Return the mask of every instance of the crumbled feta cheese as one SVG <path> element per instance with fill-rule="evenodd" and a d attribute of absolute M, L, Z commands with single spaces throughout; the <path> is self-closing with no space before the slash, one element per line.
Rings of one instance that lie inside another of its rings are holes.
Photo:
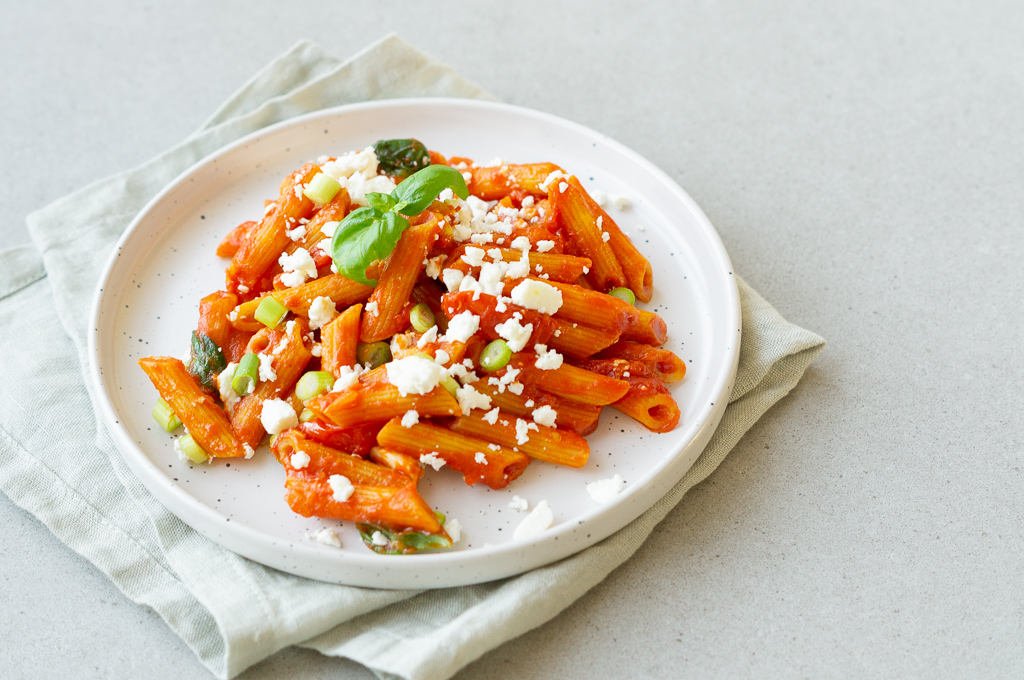
<path fill-rule="evenodd" d="M 436 471 L 440 470 L 446 463 L 446 461 L 438 456 L 436 451 L 431 453 L 423 454 L 419 457 L 419 461 L 425 465 L 429 465 Z"/>
<path fill-rule="evenodd" d="M 179 460 L 186 462 L 191 462 L 191 460 L 186 454 L 182 446 L 182 440 L 184 436 L 183 435 L 175 438 L 173 444 L 174 449 L 178 456 Z"/>
<path fill-rule="evenodd" d="M 335 304 L 329 297 L 323 296 L 318 296 L 313 301 L 308 309 L 309 328 L 313 330 L 324 327 L 333 319 L 337 316 L 337 309 Z"/>
<path fill-rule="evenodd" d="M 305 224 L 301 224 L 298 226 L 285 232 L 289 239 L 295 242 L 302 240 L 306 236 L 307 228 Z"/>
<path fill-rule="evenodd" d="M 241 397 L 235 391 L 232 387 L 232 382 L 237 365 L 231 361 L 218 376 L 218 386 L 220 397 L 229 415 L 233 413 L 234 407 Z"/>
<path fill-rule="evenodd" d="M 456 315 L 449 321 L 446 336 L 447 340 L 464 343 L 478 331 L 480 326 L 480 317 L 467 310 Z"/>
<path fill-rule="evenodd" d="M 427 394 L 436 388 L 442 376 L 442 367 L 436 364 L 433 360 L 418 356 L 408 356 L 385 364 L 388 379 L 398 390 L 403 397 L 409 394 Z"/>
<path fill-rule="evenodd" d="M 503 292 L 503 286 L 502 281 L 508 269 L 508 265 L 503 262 L 498 262 L 494 263 L 484 263 L 480 269 L 479 282 L 481 292 L 497 297 Z"/>
<path fill-rule="evenodd" d="M 537 241 L 537 253 L 545 253 L 555 247 L 555 241 Z"/>
<path fill-rule="evenodd" d="M 617 195 L 612 197 L 612 201 L 617 209 L 624 211 L 629 209 L 632 207 L 632 203 L 630 199 L 624 196 Z"/>
<path fill-rule="evenodd" d="M 357 364 L 354 367 L 342 366 L 337 369 L 338 373 L 334 384 L 331 390 L 333 392 L 339 392 L 349 388 L 358 383 L 358 378 L 365 371 L 361 365 Z"/>
<path fill-rule="evenodd" d="M 494 238 L 493 234 L 489 232 L 479 233 L 470 235 L 470 241 L 476 244 L 484 244 L 493 242 Z"/>
<path fill-rule="evenodd" d="M 513 534 L 514 540 L 518 540 L 530 538 L 541 533 L 551 527 L 553 520 L 553 514 L 546 500 L 542 500 L 536 505 L 534 509 L 516 528 Z"/>
<path fill-rule="evenodd" d="M 548 175 L 541 184 L 540 187 L 541 190 L 546 191 L 549 185 L 560 178 L 565 177 L 564 173 L 560 170 L 555 170 Z"/>
<path fill-rule="evenodd" d="M 461 539 L 461 523 L 456 519 L 452 518 L 448 518 L 444 525 L 445 532 L 447 532 L 453 543 L 458 543 Z"/>
<path fill-rule="evenodd" d="M 513 317 L 500 324 L 495 325 L 494 329 L 501 337 L 507 341 L 510 349 L 514 352 L 519 352 L 525 347 L 532 333 L 533 325 L 528 323 L 524 327 L 517 318 Z"/>
<path fill-rule="evenodd" d="M 243 294 L 247 294 L 250 290 L 248 286 L 244 284 L 238 284 L 237 288 L 238 292 L 242 293 Z"/>
<path fill-rule="evenodd" d="M 596 223 L 598 230 L 603 230 L 603 216 L 598 216 Z"/>
<path fill-rule="evenodd" d="M 561 193 L 567 190 L 567 189 L 569 185 L 565 182 L 560 182 L 558 186 L 559 192 Z"/>
<path fill-rule="evenodd" d="M 508 391 L 516 395 L 521 395 L 524 389 L 524 385 L 519 382 L 513 382 L 508 385 Z"/>
<path fill-rule="evenodd" d="M 607 243 L 610 239 L 610 233 L 605 231 L 606 232 L 602 232 L 602 240 Z"/>
<path fill-rule="evenodd" d="M 527 500 L 515 494 L 509 504 L 509 508 L 516 511 L 520 512 L 524 512 L 528 510 L 529 505 Z"/>
<path fill-rule="evenodd" d="M 338 502 L 343 503 L 349 500 L 354 492 L 354 487 L 351 481 L 343 475 L 333 474 L 328 479 L 328 483 L 332 490 L 332 497 Z"/>
<path fill-rule="evenodd" d="M 441 274 L 441 263 L 444 256 L 440 255 L 426 260 L 425 271 L 426 275 L 434 280 L 438 279 Z"/>
<path fill-rule="evenodd" d="M 522 445 L 529 441 L 529 430 L 539 431 L 539 426 L 535 423 L 526 421 L 520 418 L 517 418 L 515 427 L 516 431 L 516 438 L 517 444 Z"/>
<path fill-rule="evenodd" d="M 598 190 L 594 190 L 589 192 L 588 192 L 597 204 L 602 207 L 606 206 L 608 203 L 608 195 L 604 191 Z"/>
<path fill-rule="evenodd" d="M 262 352 L 257 354 L 260 363 L 259 368 L 259 378 L 260 382 L 273 381 L 277 379 L 277 375 L 273 368 L 273 358 Z"/>
<path fill-rule="evenodd" d="M 586 485 L 586 489 L 593 501 L 599 504 L 603 504 L 609 502 L 625 488 L 625 482 L 620 475 L 616 474 L 613 477 L 592 482 Z"/>
<path fill-rule="evenodd" d="M 485 255 L 485 251 L 480 248 L 470 246 L 465 249 L 465 253 L 461 258 L 462 261 L 473 267 L 480 267 L 483 263 L 483 258 Z"/>
<path fill-rule="evenodd" d="M 563 356 L 554 349 L 548 350 L 546 345 L 541 344 L 537 344 L 533 346 L 537 356 L 535 363 L 535 367 L 542 370 L 554 370 L 559 368 L 563 362 Z"/>
<path fill-rule="evenodd" d="M 482 452 L 476 452 L 474 458 L 474 459 L 477 464 L 485 465 L 489 464 L 486 455 Z"/>
<path fill-rule="evenodd" d="M 442 281 L 450 292 L 457 292 L 465 276 L 464 272 L 460 270 L 448 268 L 443 270 L 441 274 Z"/>
<path fill-rule="evenodd" d="M 417 347 L 422 349 L 428 344 L 437 342 L 438 327 L 434 325 L 421 335 L 417 342 Z"/>
<path fill-rule="evenodd" d="M 496 407 L 488 412 L 481 418 L 485 421 L 492 425 L 495 424 L 499 415 L 499 409 L 500 408 Z"/>
<path fill-rule="evenodd" d="M 447 351 L 440 349 L 435 350 L 434 362 L 440 365 L 443 365 L 449 362 L 451 358 Z"/>
<path fill-rule="evenodd" d="M 322 544 L 341 549 L 342 545 L 340 538 L 337 533 L 333 528 L 324 528 L 318 532 L 315 536 L 316 541 Z"/>
<path fill-rule="evenodd" d="M 252 447 L 247 444 L 243 442 L 242 445 L 242 450 L 245 451 L 245 459 L 248 460 L 252 458 L 252 457 L 256 455 L 256 451 L 254 451 Z"/>
<path fill-rule="evenodd" d="M 528 237 L 524 236 L 519 236 L 512 241 L 511 246 L 514 249 L 521 250 L 527 252 L 533 247 Z"/>
<path fill-rule="evenodd" d="M 562 295 L 559 289 L 547 283 L 528 279 L 518 284 L 511 292 L 511 298 L 513 303 L 526 308 L 535 310 L 545 314 L 555 314 L 562 305 Z"/>
<path fill-rule="evenodd" d="M 378 313 L 378 301 L 369 301 L 364 305 L 364 310 L 369 313 Z"/>
<path fill-rule="evenodd" d="M 410 428 L 419 422 L 419 415 L 417 411 L 413 409 L 411 409 L 404 414 L 401 420 L 401 425 L 406 428 Z"/>
<path fill-rule="evenodd" d="M 371 536 L 371 544 L 375 546 L 382 547 L 387 545 L 389 541 L 380 530 L 375 530 Z"/>
<path fill-rule="evenodd" d="M 470 385 L 464 385 L 456 390 L 456 398 L 462 410 L 463 415 L 468 415 L 473 408 L 489 409 L 491 405 L 491 399 L 488 395 L 478 392 L 475 388 Z"/>
<path fill-rule="evenodd" d="M 555 427 L 557 414 L 555 410 L 549 405 L 544 405 L 532 411 L 532 415 L 533 419 L 536 423 L 550 427 Z"/>
<path fill-rule="evenodd" d="M 279 434 L 285 430 L 296 427 L 299 420 L 290 404 L 280 399 L 266 399 L 262 404 L 260 420 L 265 430 L 272 435 Z"/>
<path fill-rule="evenodd" d="M 323 224 L 321 228 L 321 233 L 324 237 L 329 238 L 333 238 L 336 230 L 340 223 L 339 221 L 328 221 Z"/>
<path fill-rule="evenodd" d="M 530 269 L 530 264 L 528 252 L 523 252 L 521 256 L 520 260 L 507 264 L 507 276 L 513 279 L 522 278 L 528 276 Z"/>
<path fill-rule="evenodd" d="M 282 253 L 278 261 L 284 272 L 281 276 L 282 283 L 289 289 L 305 283 L 307 279 L 317 279 L 317 270 L 315 262 L 305 248 L 299 248 L 292 254 Z"/>
<path fill-rule="evenodd" d="M 310 457 L 306 452 L 299 451 L 292 454 L 289 461 L 292 468 L 297 469 L 305 469 L 311 461 Z"/>

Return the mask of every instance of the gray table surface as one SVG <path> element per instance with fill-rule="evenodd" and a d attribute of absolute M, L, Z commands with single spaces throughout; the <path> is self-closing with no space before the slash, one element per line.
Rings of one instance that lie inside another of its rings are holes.
<path fill-rule="evenodd" d="M 690 493 L 631 560 L 558 618 L 473 662 L 457 678 L 788 677 L 1020 677 L 1024 672 L 1024 518 L 1022 416 L 1024 317 L 1024 10 L 1019 2 L 756 2 L 741 0 L 627 3 L 317 2 L 187 2 L 20 3 L 0 2 L 0 231 L 7 246 L 28 243 L 25 214 L 96 178 L 139 164 L 187 135 L 248 77 L 304 37 L 345 58 L 392 29 L 503 99 L 573 119 L 618 139 L 666 170 L 698 201 L 720 233 L 739 272 L 790 320 L 824 335 L 831 343 L 795 390 L 756 425 L 710 479 Z M 54 538 L 39 522 L 0 494 L 0 677 L 89 677 L 205 678 L 210 675 L 153 612 L 128 600 L 97 570 Z M 241 677 L 373 677 L 360 665 L 286 649 Z"/>

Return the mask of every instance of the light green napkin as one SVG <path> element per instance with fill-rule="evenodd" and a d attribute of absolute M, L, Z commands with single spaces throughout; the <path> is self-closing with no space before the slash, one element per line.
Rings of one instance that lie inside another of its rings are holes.
<path fill-rule="evenodd" d="M 420 592 L 371 590 L 326 584 L 284 574 L 232 554 L 199 535 L 158 504 L 126 468 L 95 412 L 87 373 L 86 326 L 93 291 L 113 244 L 143 205 L 181 171 L 235 139 L 270 124 L 316 109 L 365 100 L 414 96 L 492 97 L 448 68 L 391 35 L 342 64 L 310 43 L 301 43 L 259 73 L 185 142 L 134 170 L 99 181 L 29 216 L 29 227 L 35 246 L 0 252 L 0 470 L 0 488 L 16 503 L 38 517 L 54 534 L 101 569 L 131 599 L 154 608 L 218 678 L 230 677 L 288 645 L 301 645 L 360 662 L 383 677 L 442 680 L 496 646 L 551 619 L 627 559 L 690 488 L 707 477 L 757 419 L 792 388 L 825 343 L 819 336 L 790 324 L 742 281 L 743 335 L 739 372 L 730 404 L 717 432 L 687 476 L 663 499 L 622 531 L 574 557 L 514 578 L 485 585 Z"/>

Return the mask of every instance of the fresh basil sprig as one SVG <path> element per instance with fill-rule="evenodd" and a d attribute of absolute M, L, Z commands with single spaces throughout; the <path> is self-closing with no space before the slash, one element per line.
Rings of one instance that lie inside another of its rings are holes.
<path fill-rule="evenodd" d="M 217 391 L 215 384 L 215 376 L 225 369 L 226 361 L 222 352 L 213 340 L 206 335 L 193 331 L 191 343 L 191 353 L 192 357 L 188 367 L 189 372 L 195 376 L 203 386 L 212 391 Z"/>
<path fill-rule="evenodd" d="M 378 168 L 385 173 L 401 179 L 405 178 L 422 168 L 430 165 L 429 151 L 422 143 L 415 139 L 394 139 L 390 140 L 381 140 L 375 143 L 373 148 L 378 160 Z"/>
<path fill-rule="evenodd" d="M 338 272 L 350 279 L 368 285 L 375 285 L 377 281 L 368 279 L 365 274 L 367 267 L 375 261 L 386 258 L 394 249 L 401 235 L 410 225 L 406 217 L 411 217 L 423 212 L 444 189 L 451 189 L 459 198 L 468 198 L 468 188 L 460 172 L 447 166 L 431 165 L 415 173 L 399 184 L 390 195 L 376 192 L 365 194 L 369 207 L 359 208 L 345 217 L 336 230 L 332 242 L 332 257 Z"/>

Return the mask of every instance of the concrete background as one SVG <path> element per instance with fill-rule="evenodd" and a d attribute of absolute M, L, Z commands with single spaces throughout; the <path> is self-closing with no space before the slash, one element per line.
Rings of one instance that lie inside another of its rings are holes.
<path fill-rule="evenodd" d="M 6 245 L 28 243 L 24 215 L 93 179 L 136 165 L 186 136 L 247 78 L 298 40 L 308 37 L 343 59 L 392 30 L 508 102 L 548 111 L 598 129 L 646 156 L 680 182 L 716 224 L 739 272 L 789 319 L 825 336 L 831 343 L 794 392 L 765 416 L 709 480 L 689 494 L 633 559 L 557 619 L 482 657 L 457 678 L 790 677 L 1020 677 L 1024 672 L 1024 445 L 1024 304 L 1024 8 L 1017 2 L 754 2 L 748 0 L 627 3 L 313 2 L 55 2 L 21 3 L 0 1 L 0 232 Z M 152 611 L 134 604 L 31 517 L 0 495 L 0 677 L 206 678 L 207 672 Z M 244 673 L 243 678 L 373 677 L 364 667 L 305 651 L 286 650 Z"/>

